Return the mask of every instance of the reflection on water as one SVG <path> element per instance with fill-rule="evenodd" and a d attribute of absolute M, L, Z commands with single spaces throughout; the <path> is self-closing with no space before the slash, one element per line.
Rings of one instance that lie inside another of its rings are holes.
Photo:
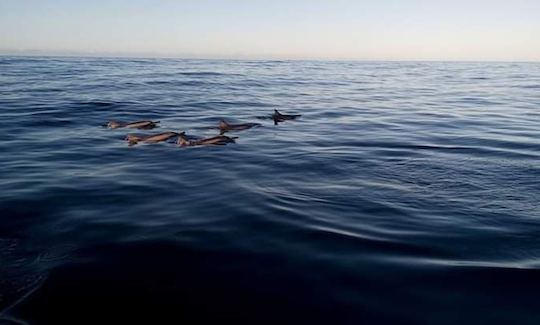
<path fill-rule="evenodd" d="M 171 319 L 193 323 L 229 320 L 245 323 L 379 323 L 383 322 L 449 324 L 458 322 L 536 324 L 540 318 L 537 294 L 540 288 L 540 163 L 540 63 L 381 63 L 294 61 L 232 61 L 202 60 L 4 57 L 0 61 L 0 308 L 3 317 L 37 324 L 100 322 L 106 320 L 159 322 Z M 226 134 L 237 138 L 234 145 L 179 147 L 174 141 L 128 147 L 124 138 L 134 130 L 103 128 L 106 121 L 160 120 L 158 129 L 133 133 L 183 132 L 198 139 L 216 137 L 221 118 L 231 124 L 261 123 L 256 127 Z M 302 114 L 298 119 L 274 122 L 274 108 L 285 114 Z"/>

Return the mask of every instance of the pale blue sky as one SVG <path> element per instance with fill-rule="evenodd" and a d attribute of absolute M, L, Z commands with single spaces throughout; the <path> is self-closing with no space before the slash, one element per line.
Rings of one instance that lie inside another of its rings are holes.
<path fill-rule="evenodd" d="M 540 0 L 380 0 L 376 1 L 354 0 L 110 0 L 0 0 L 0 52 L 28 54 L 35 53 L 51 54 L 153 56 L 219 58 L 355 59 L 363 60 L 483 60 L 540 61 Z"/>

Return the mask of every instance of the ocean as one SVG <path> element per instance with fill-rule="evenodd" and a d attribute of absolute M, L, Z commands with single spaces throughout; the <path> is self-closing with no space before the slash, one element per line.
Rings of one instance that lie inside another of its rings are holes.
<path fill-rule="evenodd" d="M 539 324 L 540 312 L 540 63 L 279 61 L 153 59 L 2 56 L 0 60 L 0 324 L 127 324 L 232 323 L 241 324 Z M 200 137 L 215 136 L 220 118 L 232 123 L 258 123 L 262 126 L 226 134 L 239 139 L 225 146 L 178 147 L 174 141 L 128 146 L 124 138 L 131 133 L 149 134 L 172 131 Z M 108 129 L 101 126 L 110 121 L 160 120 L 160 127 L 153 130 Z M 302 117 L 276 124 L 268 118 L 275 109 Z"/>

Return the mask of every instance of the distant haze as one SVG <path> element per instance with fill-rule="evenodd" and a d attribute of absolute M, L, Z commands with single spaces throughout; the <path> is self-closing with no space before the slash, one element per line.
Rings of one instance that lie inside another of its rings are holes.
<path fill-rule="evenodd" d="M 72 0 L 0 0 L 0 53 L 10 54 L 88 55 L 222 58 L 396 60 L 540 61 L 540 0 L 452 0 L 326 0 L 107 0 L 80 1 Z"/>

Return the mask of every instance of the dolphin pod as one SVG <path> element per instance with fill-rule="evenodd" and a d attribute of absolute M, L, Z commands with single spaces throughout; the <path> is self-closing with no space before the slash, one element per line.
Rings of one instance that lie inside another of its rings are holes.
<path fill-rule="evenodd" d="M 221 118 L 217 128 L 221 133 L 216 136 L 205 138 L 196 138 L 188 137 L 185 132 L 166 132 L 149 135 L 140 135 L 128 134 L 125 139 L 130 147 L 140 143 L 156 143 L 170 140 L 176 137 L 176 144 L 180 147 L 210 145 L 225 145 L 229 143 L 234 143 L 238 137 L 233 137 L 225 136 L 224 133 L 234 131 L 241 131 L 262 125 L 258 123 L 248 123 L 234 124 L 228 123 Z M 155 128 L 161 122 L 157 121 L 142 121 L 128 122 L 110 121 L 104 126 L 110 129 L 126 128 L 148 130 Z M 270 117 L 276 126 L 279 122 L 283 122 L 289 120 L 294 120 L 302 115 L 296 115 L 282 114 L 276 108 Z"/>

